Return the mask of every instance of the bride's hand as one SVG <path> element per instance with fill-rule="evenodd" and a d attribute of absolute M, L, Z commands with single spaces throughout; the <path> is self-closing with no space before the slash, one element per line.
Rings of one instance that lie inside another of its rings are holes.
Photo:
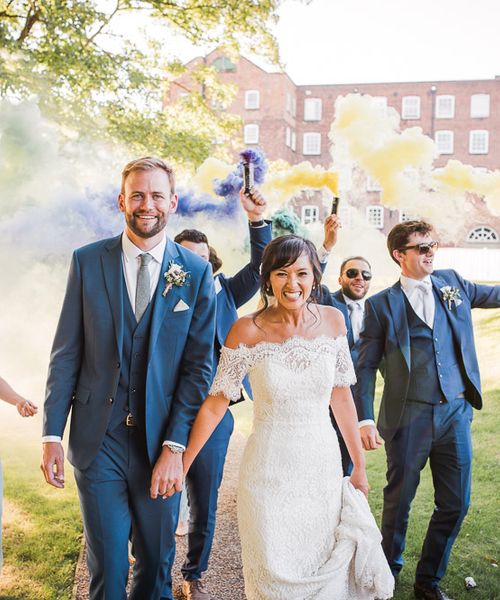
<path fill-rule="evenodd" d="M 365 468 L 359 468 L 354 467 L 350 477 L 350 481 L 354 488 L 359 490 L 368 498 L 369 486 Z"/>

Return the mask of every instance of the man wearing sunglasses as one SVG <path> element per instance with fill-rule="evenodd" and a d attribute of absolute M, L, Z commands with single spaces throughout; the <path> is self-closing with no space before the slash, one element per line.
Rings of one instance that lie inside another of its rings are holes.
<path fill-rule="evenodd" d="M 391 256 L 401 269 L 400 279 L 392 286 L 366 300 L 364 326 L 360 336 L 356 369 L 358 382 L 353 391 L 360 421 L 360 432 L 364 448 L 371 451 L 381 445 L 380 435 L 384 440 L 387 458 L 387 484 L 384 490 L 382 525 L 383 547 L 393 574 L 397 576 L 403 565 L 403 553 L 411 503 L 418 487 L 421 471 L 429 458 L 434 488 L 435 508 L 430 521 L 417 567 L 414 588 L 416 598 L 427 600 L 448 600 L 439 584 L 446 571 L 451 549 L 469 505 L 471 481 L 471 432 L 472 408 L 481 409 L 482 403 L 479 371 L 474 344 L 471 308 L 495 308 L 500 306 L 500 286 L 479 285 L 465 280 L 453 270 L 433 271 L 433 261 L 438 245 L 431 235 L 433 226 L 423 221 L 409 221 L 395 226 L 388 235 L 387 244 Z M 385 369 L 384 386 L 377 426 L 375 426 L 373 402 L 376 372 L 383 359 Z"/>

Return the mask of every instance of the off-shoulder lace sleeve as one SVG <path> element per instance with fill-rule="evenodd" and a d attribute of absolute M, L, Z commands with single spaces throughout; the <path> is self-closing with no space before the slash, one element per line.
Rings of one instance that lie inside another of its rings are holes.
<path fill-rule="evenodd" d="M 247 370 L 247 363 L 246 359 L 248 348 L 244 346 L 240 346 L 234 349 L 223 346 L 221 352 L 217 370 L 215 377 L 209 392 L 210 395 L 216 395 L 222 393 L 229 401 L 235 401 L 239 399 L 241 394 L 241 385 Z"/>
<path fill-rule="evenodd" d="M 335 369 L 334 387 L 348 387 L 356 383 L 356 378 L 347 338 L 344 336 L 338 339 L 338 344 Z"/>

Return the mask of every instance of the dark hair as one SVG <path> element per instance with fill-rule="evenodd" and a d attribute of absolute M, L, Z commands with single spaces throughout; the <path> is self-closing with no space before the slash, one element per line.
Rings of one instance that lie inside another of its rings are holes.
<path fill-rule="evenodd" d="M 409 237 L 414 233 L 418 233 L 425 235 L 432 231 L 433 227 L 427 222 L 419 220 L 412 220 L 397 224 L 397 225 L 392 228 L 387 237 L 387 246 L 391 257 L 399 266 L 399 262 L 393 255 L 393 250 L 400 250 L 406 246 L 409 240 Z"/>
<path fill-rule="evenodd" d="M 260 281 L 260 292 L 263 303 L 263 308 L 256 313 L 255 318 L 269 306 L 268 297 L 273 295 L 272 289 L 270 289 L 269 280 L 271 272 L 284 267 L 290 266 L 298 259 L 301 254 L 307 254 L 312 266 L 314 282 L 311 296 L 307 299 L 307 303 L 316 302 L 322 275 L 321 267 L 314 244 L 310 241 L 302 237 L 292 234 L 275 238 L 269 243 L 264 250 L 262 258 Z"/>
<path fill-rule="evenodd" d="M 175 194 L 175 175 L 172 167 L 159 158 L 152 156 L 148 156 L 130 161 L 124 168 L 122 172 L 121 193 L 124 194 L 125 182 L 130 173 L 137 171 L 148 171 L 156 169 L 163 170 L 167 175 L 169 180 L 171 195 Z"/>
<path fill-rule="evenodd" d="M 199 243 L 204 243 L 208 246 L 209 252 L 209 261 L 212 266 L 213 273 L 215 274 L 222 266 L 222 260 L 218 256 L 214 248 L 209 245 L 207 236 L 201 231 L 194 229 L 185 229 L 175 236 L 174 241 L 180 244 L 185 241 L 198 244 Z"/>
<path fill-rule="evenodd" d="M 366 263 L 371 271 L 371 266 L 368 260 L 365 258 L 361 256 L 351 256 L 343 260 L 340 267 L 340 275 L 342 275 L 345 266 L 349 261 L 356 260 L 362 261 Z"/>

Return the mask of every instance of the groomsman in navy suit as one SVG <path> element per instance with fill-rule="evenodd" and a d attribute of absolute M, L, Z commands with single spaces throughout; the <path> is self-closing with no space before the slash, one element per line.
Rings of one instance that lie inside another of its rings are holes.
<path fill-rule="evenodd" d="M 218 495 L 228 446 L 234 425 L 234 419 L 229 409 L 221 422 L 193 463 L 186 478 L 186 487 L 189 501 L 190 513 L 187 556 L 182 569 L 183 581 L 183 592 L 187 600 L 207 600 L 211 597 L 202 580 L 203 573 L 207 570 L 215 530 Z M 272 238 L 272 222 L 262 219 L 267 206 L 265 201 L 257 189 L 253 188 L 249 194 L 240 193 L 240 201 L 248 219 L 250 242 L 250 262 L 233 276 L 227 277 L 221 273 L 214 275 L 214 281 L 216 296 L 216 328 L 212 348 L 214 368 L 211 376 L 215 376 L 221 348 L 232 325 L 238 317 L 237 310 L 254 296 L 259 287 L 260 267 L 263 250 Z M 210 247 L 206 235 L 198 230 L 184 230 L 174 238 L 177 243 L 197 254 L 205 261 L 210 263 L 214 274 L 223 266 L 214 249 Z M 243 384 L 247 394 L 251 397 L 249 381 L 246 377 Z"/>
<path fill-rule="evenodd" d="M 397 576 L 403 565 L 403 554 L 410 509 L 419 483 L 421 471 L 429 459 L 433 479 L 435 508 L 430 521 L 417 567 L 414 591 L 417 598 L 428 600 L 446 600 L 448 595 L 438 586 L 446 571 L 451 549 L 468 509 L 470 497 L 472 448 L 470 427 L 474 408 L 481 409 L 482 403 L 479 370 L 474 343 L 471 308 L 494 308 L 500 306 L 500 286 L 478 285 L 464 279 L 452 269 L 433 272 L 433 261 L 438 244 L 431 236 L 432 226 L 422 221 L 409 221 L 395 226 L 388 235 L 387 243 L 390 255 L 401 269 L 400 279 L 392 286 L 366 300 L 364 326 L 361 332 L 356 370 L 358 382 L 353 391 L 360 422 L 360 432 L 365 450 L 376 449 L 384 438 L 387 458 L 387 484 L 384 490 L 382 525 L 383 547 L 393 573 Z M 373 405 L 376 373 L 383 358 L 385 365 L 384 387 L 377 427 L 375 426 Z"/>
<path fill-rule="evenodd" d="M 128 574 L 128 539 L 132 530 L 136 560 L 130 596 L 131 600 L 172 600 L 171 575 L 180 495 L 170 493 L 182 487 L 182 456 L 195 415 L 211 384 L 216 301 L 210 265 L 166 237 L 165 228 L 170 213 L 177 209 L 173 169 L 156 157 L 146 157 L 130 162 L 123 171 L 118 204 L 125 217 L 125 232 L 114 238 L 96 242 L 74 251 L 63 306 L 51 354 L 44 416 L 42 469 L 47 482 L 58 489 L 64 487 L 64 455 L 61 441 L 70 409 L 71 421 L 68 458 L 74 467 L 85 529 L 91 600 L 125 600 Z"/>
<path fill-rule="evenodd" d="M 339 309 L 343 313 L 346 325 L 348 341 L 354 365 L 357 359 L 357 343 L 363 325 L 365 298 L 369 290 L 372 276 L 370 263 L 363 256 L 355 256 L 344 259 L 340 268 L 339 283 L 342 287 L 335 292 L 331 293 L 326 286 L 322 286 L 319 302 Z M 332 423 L 338 435 L 344 476 L 350 475 L 352 471 L 352 462 L 346 445 L 332 411 L 330 410 Z"/>

